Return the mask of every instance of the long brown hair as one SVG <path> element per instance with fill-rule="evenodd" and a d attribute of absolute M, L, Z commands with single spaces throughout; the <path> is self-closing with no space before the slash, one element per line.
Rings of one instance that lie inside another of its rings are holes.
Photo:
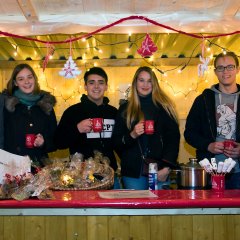
<path fill-rule="evenodd" d="M 173 103 L 170 99 L 159 86 L 158 80 L 155 74 L 150 67 L 145 66 L 143 67 L 138 68 L 133 78 L 131 89 L 131 94 L 129 98 L 128 105 L 126 111 L 126 120 L 128 129 L 131 129 L 132 125 L 133 122 L 142 120 L 144 119 L 144 115 L 142 111 L 141 110 L 140 102 L 137 90 L 137 81 L 139 74 L 143 71 L 144 71 L 150 74 L 150 76 L 152 84 L 152 100 L 155 106 L 161 105 L 170 116 L 178 123 L 178 119 L 174 104 Z"/>
<path fill-rule="evenodd" d="M 27 64 L 20 64 L 15 67 L 9 80 L 7 84 L 7 91 L 9 95 L 12 95 L 14 91 L 18 88 L 15 84 L 16 80 L 16 76 L 17 76 L 19 72 L 26 68 L 27 69 L 32 73 L 35 80 L 35 84 L 33 93 L 36 94 L 38 94 L 40 91 L 40 87 L 38 82 L 38 78 L 36 74 L 31 66 Z"/>

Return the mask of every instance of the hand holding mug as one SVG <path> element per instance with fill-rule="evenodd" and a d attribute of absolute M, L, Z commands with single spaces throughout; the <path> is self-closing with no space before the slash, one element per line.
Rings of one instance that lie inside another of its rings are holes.
<path fill-rule="evenodd" d="M 134 128 L 130 134 L 134 139 L 138 137 L 144 133 L 144 120 L 142 120 L 138 122 L 134 127 Z"/>
<path fill-rule="evenodd" d="M 39 133 L 40 134 L 35 135 L 35 139 L 34 144 L 35 147 L 40 147 L 44 144 L 44 140 L 43 136 Z"/>
<path fill-rule="evenodd" d="M 85 119 L 78 123 L 77 126 L 79 132 L 82 133 L 89 133 L 92 129 L 92 121 L 89 117 L 89 119 Z"/>
<path fill-rule="evenodd" d="M 208 151 L 214 154 L 220 154 L 224 152 L 224 142 L 220 141 L 222 142 L 213 142 L 209 144 L 207 150 L 208 148 Z"/>

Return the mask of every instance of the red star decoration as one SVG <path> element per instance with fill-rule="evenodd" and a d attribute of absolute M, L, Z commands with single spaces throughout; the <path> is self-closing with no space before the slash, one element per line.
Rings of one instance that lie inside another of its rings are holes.
<path fill-rule="evenodd" d="M 70 74 L 71 75 L 73 76 L 72 70 L 73 70 L 70 65 L 70 63 L 68 63 L 68 67 L 63 69 L 64 72 L 65 70 L 65 77 Z"/>
<path fill-rule="evenodd" d="M 142 43 L 141 48 L 136 51 L 143 57 L 151 56 L 154 52 L 156 52 L 158 48 L 157 47 L 152 40 L 149 35 L 150 34 L 147 34 L 143 42 Z"/>

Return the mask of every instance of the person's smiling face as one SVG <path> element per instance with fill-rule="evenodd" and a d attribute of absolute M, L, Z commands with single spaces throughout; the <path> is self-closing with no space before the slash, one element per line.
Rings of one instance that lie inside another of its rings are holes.
<path fill-rule="evenodd" d="M 25 68 L 21 70 L 16 76 L 15 84 L 23 93 L 28 94 L 32 94 L 34 90 L 35 84 L 35 79 L 32 73 L 29 69 Z"/>
<path fill-rule="evenodd" d="M 151 77 L 149 73 L 145 71 L 143 71 L 138 75 L 136 87 L 137 89 L 138 95 L 144 97 L 148 95 L 152 92 L 152 82 Z"/>
<path fill-rule="evenodd" d="M 106 82 L 104 78 L 99 75 L 95 74 L 90 74 L 85 84 L 85 89 L 87 92 L 89 100 L 90 100 L 98 105 L 101 105 L 103 101 L 104 93 L 107 89 L 108 87 Z"/>
<path fill-rule="evenodd" d="M 226 86 L 230 86 L 236 83 L 236 76 L 239 71 L 239 68 L 237 68 L 236 63 L 233 57 L 229 56 L 225 56 L 218 59 L 216 63 L 215 73 L 218 78 L 220 85 Z M 221 69 L 223 68 L 223 70 L 224 71 L 218 71 L 219 67 Z M 230 70 L 229 71 L 226 67 L 227 67 L 227 65 Z M 223 67 L 225 67 L 224 69 Z"/>

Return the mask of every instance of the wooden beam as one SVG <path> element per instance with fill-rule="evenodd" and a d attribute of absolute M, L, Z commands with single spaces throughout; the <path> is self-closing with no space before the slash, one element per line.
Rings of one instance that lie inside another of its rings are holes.
<path fill-rule="evenodd" d="M 32 0 L 17 0 L 18 4 L 22 11 L 22 12 L 24 15 L 27 21 L 31 22 L 35 22 L 39 20 L 36 12 L 31 1 Z"/>
<path fill-rule="evenodd" d="M 80 67 L 86 65 L 93 66 L 95 62 L 96 64 L 97 62 L 97 66 L 104 67 L 117 67 L 138 66 L 148 65 L 150 66 L 154 64 L 156 66 L 178 66 L 183 65 L 189 61 L 189 58 L 162 58 L 156 59 L 153 63 L 148 59 L 144 59 L 140 58 L 142 59 L 102 59 L 80 60 L 74 60 L 78 67 Z M 30 61 L 0 61 L 0 69 L 11 68 L 15 67 L 18 64 L 23 63 L 27 63 L 31 65 L 37 65 L 42 66 L 42 61 L 34 60 Z M 66 62 L 66 60 L 49 60 L 48 65 L 47 63 L 47 68 L 62 68 Z M 188 64 L 190 66 L 196 66 L 200 63 L 199 58 L 192 58 Z"/>

